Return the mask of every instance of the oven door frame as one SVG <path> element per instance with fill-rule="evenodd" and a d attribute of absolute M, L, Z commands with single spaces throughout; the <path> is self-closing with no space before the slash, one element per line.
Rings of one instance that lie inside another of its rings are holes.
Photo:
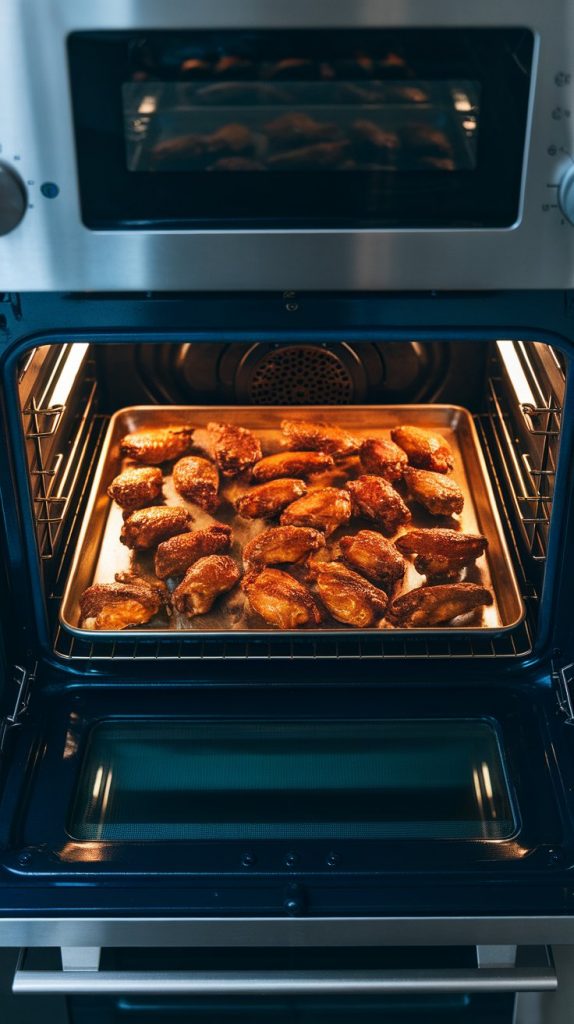
<path fill-rule="evenodd" d="M 319 289 L 457 289 L 571 287 L 574 283 L 574 236 L 555 203 L 556 190 L 571 162 L 574 88 L 573 64 L 574 14 L 567 0 L 541 6 L 537 0 L 484 0 L 480 7 L 463 10 L 456 0 L 411 0 L 407 22 L 401 3 L 330 4 L 328 24 L 338 28 L 461 26 L 484 27 L 515 24 L 531 29 L 535 37 L 534 73 L 523 173 L 523 192 L 518 220 L 510 228 L 475 230 L 342 230 L 88 231 L 81 221 L 65 40 L 72 31 L 229 27 L 324 27 L 326 6 L 319 0 L 295 0 L 287 7 L 249 0 L 239 6 L 231 0 L 215 0 L 195 5 L 192 18 L 186 0 L 174 0 L 159 13 L 154 0 L 142 0 L 136 7 L 107 0 L 88 10 L 71 0 L 53 0 L 48 21 L 39 12 L 39 0 L 6 0 L 0 18 L 0 92 L 13 98 L 0 115 L 3 158 L 17 167 L 28 192 L 28 211 L 22 223 L 0 247 L 0 276 L 6 289 L 172 290 Z M 58 184 L 59 197 L 49 188 L 42 193 L 41 184 Z M 30 54 L 43 54 L 31 67 Z"/>

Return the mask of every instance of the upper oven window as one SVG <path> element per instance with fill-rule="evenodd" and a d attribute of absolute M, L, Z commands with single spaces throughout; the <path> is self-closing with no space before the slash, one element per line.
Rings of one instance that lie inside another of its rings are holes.
<path fill-rule="evenodd" d="M 528 30 L 520 29 L 332 30 L 74 33 L 68 41 L 83 219 L 91 229 L 227 227 L 394 228 L 509 227 L 518 217 L 534 38 Z"/>

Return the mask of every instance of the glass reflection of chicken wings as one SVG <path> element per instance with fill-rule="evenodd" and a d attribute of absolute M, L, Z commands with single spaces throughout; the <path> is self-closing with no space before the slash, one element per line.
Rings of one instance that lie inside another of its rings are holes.
<path fill-rule="evenodd" d="M 261 616 L 268 624 L 283 630 L 299 628 L 308 625 L 320 625 L 321 616 L 315 601 L 307 588 L 287 573 L 273 568 L 267 568 L 258 574 L 251 574 L 244 579 L 243 588 L 248 598 L 251 608 Z"/>

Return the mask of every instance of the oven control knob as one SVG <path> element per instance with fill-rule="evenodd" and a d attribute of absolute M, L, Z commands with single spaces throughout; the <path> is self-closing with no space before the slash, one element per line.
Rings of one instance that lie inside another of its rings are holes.
<path fill-rule="evenodd" d="M 574 164 L 566 172 L 562 178 L 559 186 L 558 195 L 558 201 L 560 209 L 565 218 L 572 224 L 574 224 Z"/>
<path fill-rule="evenodd" d="M 6 164 L 0 163 L 0 236 L 7 234 L 17 227 L 23 218 L 27 208 L 27 199 L 25 187 L 20 177 Z"/>

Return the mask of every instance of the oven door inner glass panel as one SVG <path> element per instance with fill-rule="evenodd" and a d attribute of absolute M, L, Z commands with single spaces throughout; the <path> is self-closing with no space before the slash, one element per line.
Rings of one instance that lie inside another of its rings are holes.
<path fill-rule="evenodd" d="M 234 227 L 464 227 L 511 226 L 518 216 L 533 48 L 532 34 L 526 29 L 326 30 L 261 30 L 73 33 L 69 41 L 70 70 L 84 222 L 91 228 Z"/>
<path fill-rule="evenodd" d="M 153 721 L 135 720 L 107 720 L 95 726 L 89 738 L 68 826 L 69 835 L 78 840 L 101 841 L 308 839 L 422 839 L 505 840 L 517 832 L 517 823 L 496 728 L 490 720 L 394 720 L 366 722 Z"/>

